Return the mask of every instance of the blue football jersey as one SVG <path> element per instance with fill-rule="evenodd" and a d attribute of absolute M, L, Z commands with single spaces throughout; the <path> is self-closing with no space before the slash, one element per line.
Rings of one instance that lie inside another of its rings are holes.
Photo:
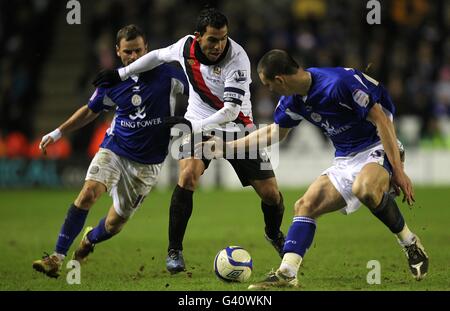
<path fill-rule="evenodd" d="M 164 63 L 150 71 L 142 73 L 138 76 L 133 76 L 122 82 L 110 88 L 97 88 L 87 106 L 95 112 L 107 111 L 115 107 L 115 115 L 100 147 L 111 150 L 118 155 L 139 163 L 148 164 L 157 164 L 163 162 L 167 154 L 170 137 L 170 129 L 163 125 L 164 118 L 174 114 L 176 94 L 187 94 L 189 89 L 185 75 L 182 71 Z"/>
<path fill-rule="evenodd" d="M 367 118 L 369 112 L 375 103 L 381 104 L 385 113 L 392 119 L 395 112 L 395 108 L 386 90 L 379 82 L 355 69 L 338 67 L 334 68 L 309 68 L 305 70 L 311 73 L 312 83 L 307 96 L 295 95 L 281 97 L 274 114 L 275 123 L 284 128 L 291 128 L 296 126 L 304 119 L 319 127 L 331 140 L 336 150 L 335 157 L 346 156 L 352 153 L 361 151 L 380 141 L 376 128 Z"/>

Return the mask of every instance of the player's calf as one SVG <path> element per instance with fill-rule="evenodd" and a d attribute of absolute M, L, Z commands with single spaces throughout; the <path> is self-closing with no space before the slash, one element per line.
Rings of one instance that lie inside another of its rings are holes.
<path fill-rule="evenodd" d="M 284 213 L 284 203 L 283 198 L 280 192 L 277 192 L 277 197 L 275 202 L 279 202 L 269 206 L 265 200 L 261 201 L 261 208 L 263 212 L 265 225 L 265 236 L 266 240 L 270 242 L 277 252 L 282 259 L 283 255 L 283 250 L 285 239 L 284 233 L 280 231 L 280 229 Z"/>
<path fill-rule="evenodd" d="M 403 249 L 408 260 L 408 265 L 413 276 L 416 280 L 420 280 L 425 277 L 428 271 L 428 262 L 429 260 L 423 246 L 417 236 L 411 232 L 406 224 L 402 215 L 395 201 L 393 196 L 387 193 L 384 193 L 380 204 L 372 213 L 386 225 L 397 237 Z"/>
<path fill-rule="evenodd" d="M 393 234 L 399 234 L 403 230 L 405 226 L 405 222 L 403 217 L 393 197 L 389 193 L 384 193 L 380 203 L 376 209 L 371 210 L 373 214 L 389 228 Z"/>

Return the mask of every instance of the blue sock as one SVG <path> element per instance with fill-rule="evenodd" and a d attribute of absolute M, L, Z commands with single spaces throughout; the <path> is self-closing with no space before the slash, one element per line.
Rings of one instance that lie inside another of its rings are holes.
<path fill-rule="evenodd" d="M 103 241 L 107 240 L 113 236 L 114 235 L 108 232 L 107 231 L 105 225 L 106 217 L 101 219 L 99 223 L 93 230 L 88 233 L 87 237 L 89 241 L 93 244 L 97 244 Z"/>
<path fill-rule="evenodd" d="M 74 240 L 83 228 L 88 212 L 88 210 L 84 210 L 76 207 L 74 204 L 71 204 L 66 216 L 63 226 L 62 226 L 56 243 L 55 252 L 66 255 L 68 251 Z"/>
<path fill-rule="evenodd" d="M 308 248 L 311 246 L 314 236 L 316 227 L 316 223 L 314 219 L 307 217 L 299 216 L 295 216 L 293 222 L 290 227 L 287 235 L 283 250 L 284 253 L 296 253 L 303 257 Z"/>

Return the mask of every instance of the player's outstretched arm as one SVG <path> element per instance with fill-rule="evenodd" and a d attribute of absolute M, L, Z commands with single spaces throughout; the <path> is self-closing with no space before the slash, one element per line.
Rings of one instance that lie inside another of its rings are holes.
<path fill-rule="evenodd" d="M 141 57 L 131 64 L 125 67 L 118 69 L 105 69 L 99 72 L 94 79 L 92 83 L 95 87 L 110 87 L 115 85 L 129 78 L 132 75 L 150 70 L 165 62 L 159 58 L 159 50 L 154 50 Z"/>
<path fill-rule="evenodd" d="M 395 184 L 400 187 L 404 195 L 403 202 L 406 200 L 409 205 L 412 205 L 415 200 L 414 193 L 411 181 L 404 171 L 400 156 L 395 130 L 393 124 L 384 112 L 380 104 L 375 104 L 368 113 L 368 120 L 375 124 L 384 149 L 393 169 L 393 175 L 392 177 Z"/>
<path fill-rule="evenodd" d="M 40 143 L 39 147 L 45 155 L 47 146 L 59 140 L 62 136 L 67 134 L 80 128 L 91 122 L 98 117 L 99 113 L 94 112 L 86 105 L 79 109 L 67 120 L 56 129 L 48 134 L 44 135 Z"/>
<path fill-rule="evenodd" d="M 286 138 L 291 128 L 281 128 L 277 123 L 272 123 L 271 125 L 261 128 L 242 138 L 234 141 L 227 142 L 226 145 L 227 150 L 234 151 L 232 152 L 243 150 L 247 152 L 259 146 L 269 146 L 280 142 Z"/>
<path fill-rule="evenodd" d="M 115 70 L 108 69 L 106 70 L 102 70 L 94 79 L 92 84 L 96 87 L 109 87 L 119 83 L 127 79 L 132 75 L 151 70 L 152 69 L 162 64 L 176 61 L 180 62 L 180 48 L 184 38 L 183 38 L 176 43 L 168 47 L 148 52 L 148 53 L 138 59 L 128 66 Z"/>
<path fill-rule="evenodd" d="M 125 80 L 132 75 L 151 70 L 152 69 L 162 64 L 171 60 L 165 57 L 167 53 L 165 50 L 167 49 L 161 49 L 157 50 L 151 51 L 146 54 L 135 61 L 131 64 L 118 70 L 119 75 L 122 81 Z"/>
<path fill-rule="evenodd" d="M 205 142 L 197 144 L 195 147 L 195 152 L 198 157 L 203 153 L 207 153 L 212 158 L 218 158 L 226 156 L 227 153 L 233 154 L 237 152 L 243 151 L 247 152 L 256 149 L 260 146 L 266 147 L 282 141 L 282 140 L 286 138 L 291 128 L 282 128 L 277 124 L 274 123 L 270 125 L 255 131 L 243 138 L 225 143 L 222 139 L 215 137 Z"/>

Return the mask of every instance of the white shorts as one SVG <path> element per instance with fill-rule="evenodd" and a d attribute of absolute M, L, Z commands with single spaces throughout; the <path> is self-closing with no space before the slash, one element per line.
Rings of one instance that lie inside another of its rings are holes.
<path fill-rule="evenodd" d="M 340 211 L 345 214 L 349 214 L 355 211 L 360 207 L 361 203 L 353 193 L 352 190 L 353 182 L 364 166 L 369 163 L 378 163 L 386 169 L 391 176 L 392 172 L 392 168 L 386 156 L 382 145 L 380 144 L 351 156 L 343 157 L 336 157 L 333 162 L 333 166 L 324 171 L 321 175 L 327 175 L 334 186 L 344 199 L 347 205 Z"/>
<path fill-rule="evenodd" d="M 157 182 L 158 177 L 161 170 L 162 164 L 141 164 L 119 156 L 107 149 L 100 148 L 91 162 L 85 180 L 97 181 L 105 185 L 113 201 L 114 208 L 118 215 L 126 219 L 130 218 L 142 203 L 145 198 Z"/>

